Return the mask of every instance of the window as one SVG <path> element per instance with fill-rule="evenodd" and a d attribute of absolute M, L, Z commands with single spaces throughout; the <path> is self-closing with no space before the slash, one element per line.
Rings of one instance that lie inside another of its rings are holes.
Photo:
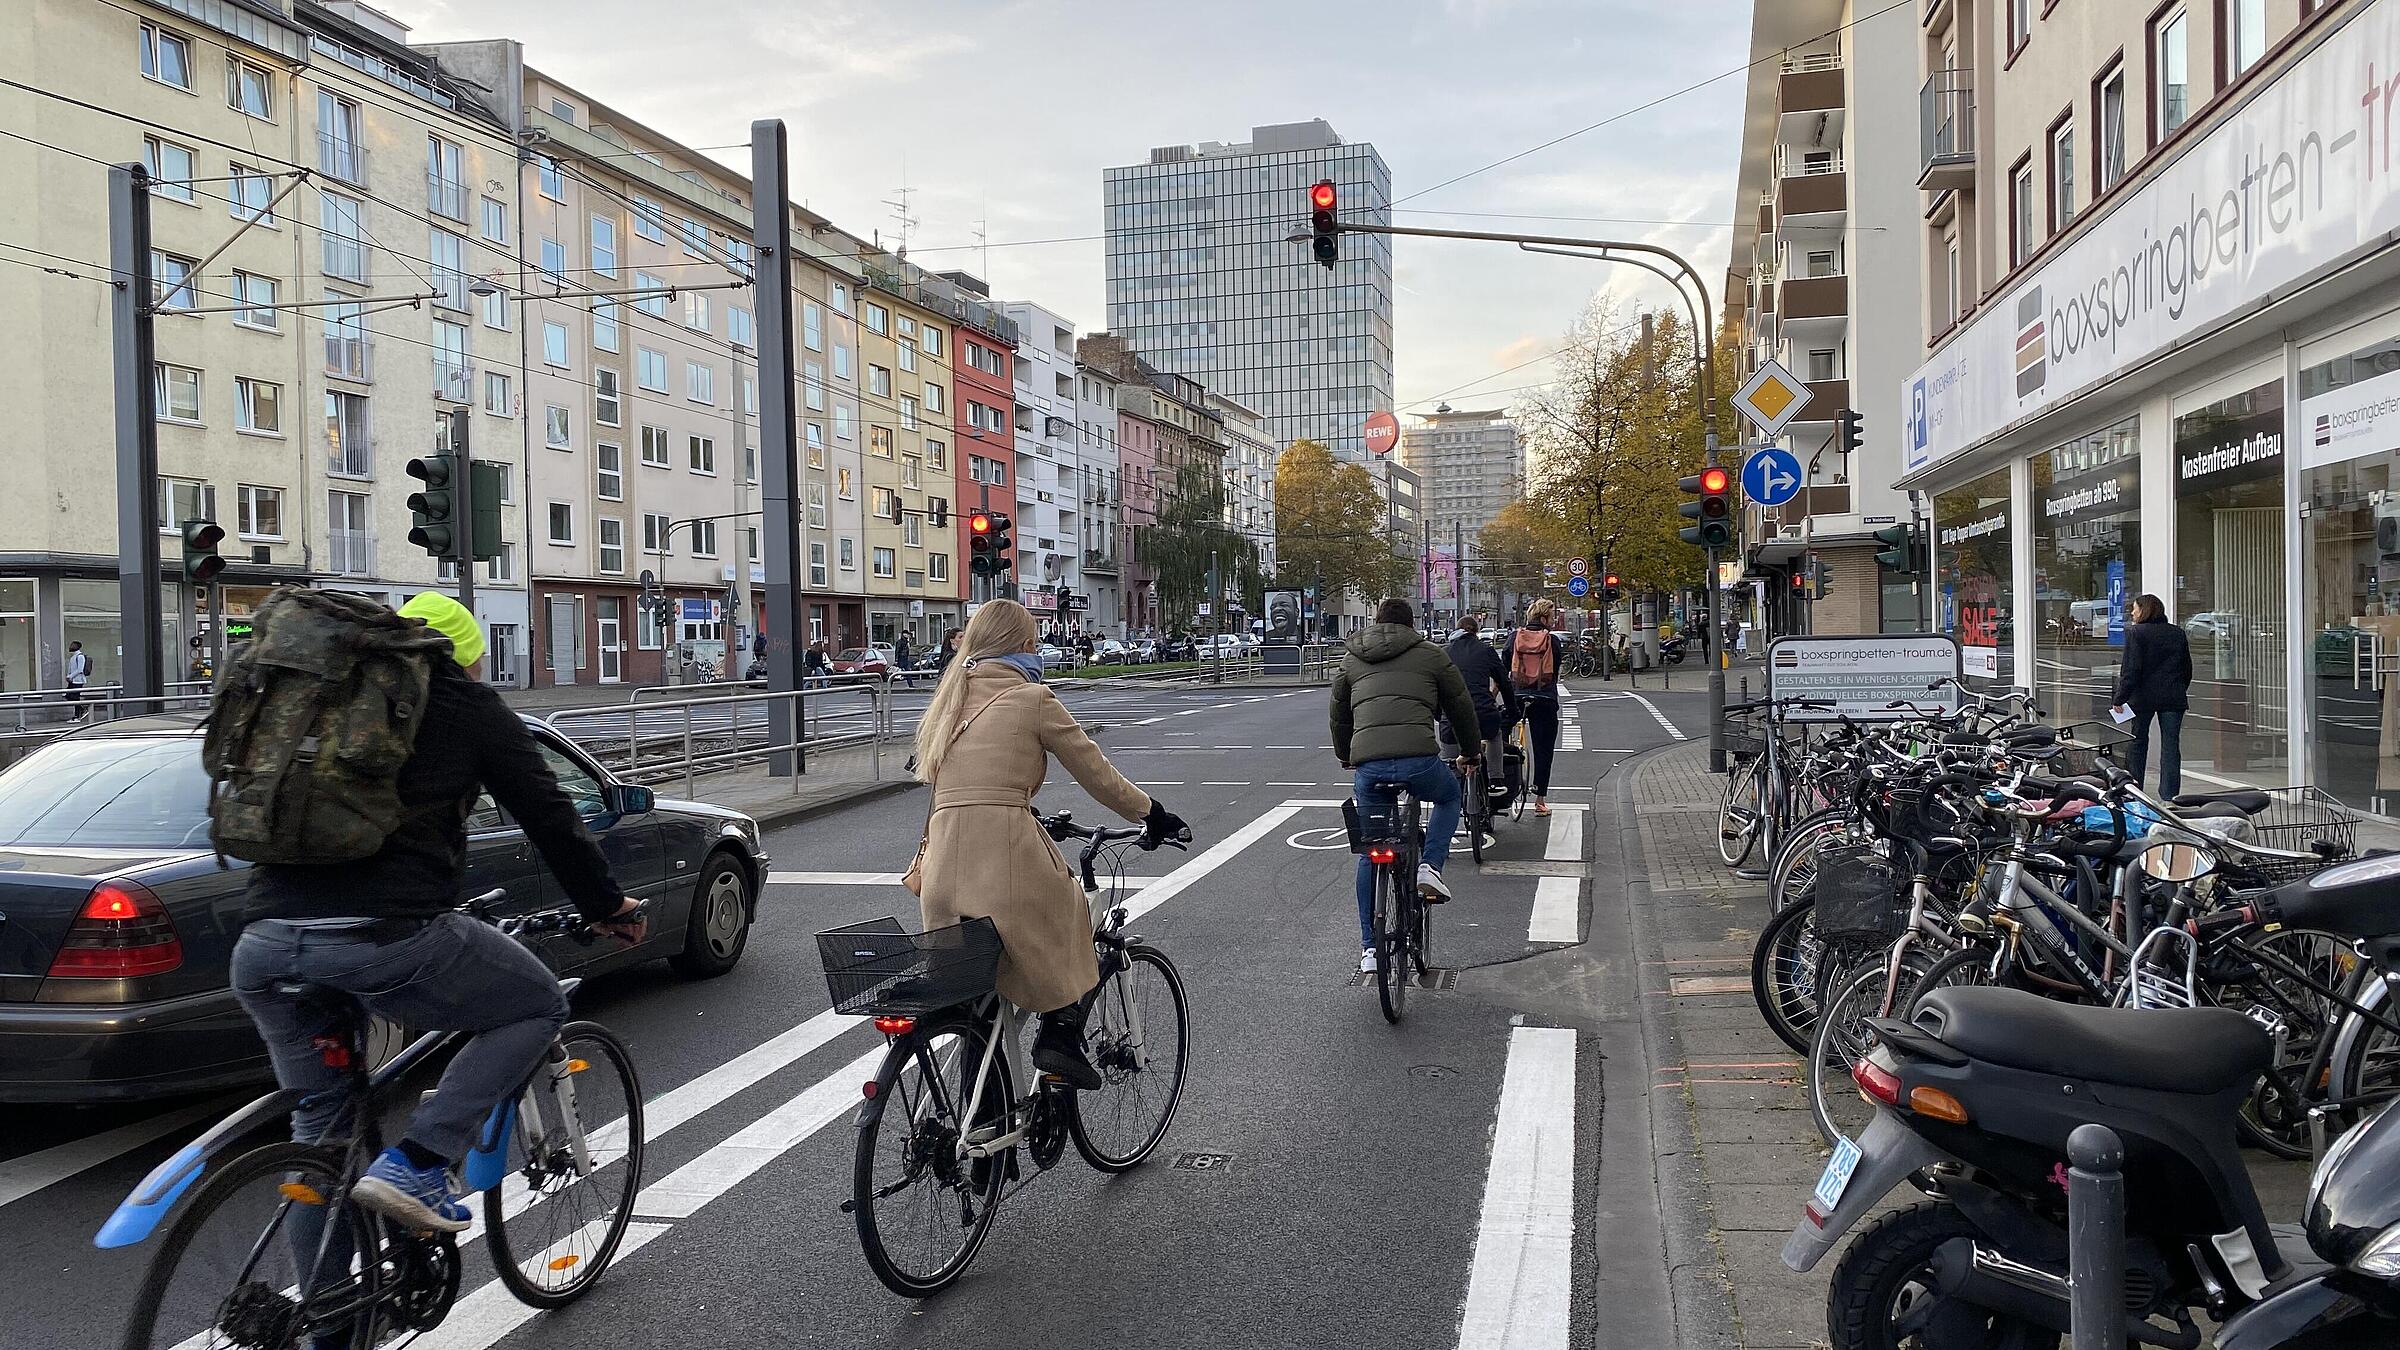
<path fill-rule="evenodd" d="M 232 297 L 238 302 L 256 307 L 236 311 L 232 318 L 236 325 L 273 332 L 279 328 L 279 313 L 274 307 L 277 302 L 277 281 L 272 278 L 237 270 L 232 275 Z"/>
<path fill-rule="evenodd" d="M 184 36 L 148 23 L 140 25 L 140 71 L 145 77 L 190 92 L 193 88 L 190 60 L 190 40 Z"/>
<path fill-rule="evenodd" d="M 663 393 L 669 390 L 666 359 L 663 353 L 644 347 L 636 349 L 636 386 L 646 390 Z"/>
<path fill-rule="evenodd" d="M 236 110 L 256 119 L 272 121 L 274 102 L 274 75 L 266 69 L 235 56 L 228 56 L 228 103 Z"/>
<path fill-rule="evenodd" d="M 761 550 L 760 531 L 758 527 L 744 527 L 745 546 L 744 555 L 747 561 L 754 564 L 758 563 L 762 557 Z"/>
<path fill-rule="evenodd" d="M 602 517 L 598 521 L 598 570 L 604 574 L 623 574 L 625 569 L 623 519 Z"/>
<path fill-rule="evenodd" d="M 236 399 L 236 425 L 239 430 L 256 434 L 281 436 L 282 432 L 281 415 L 282 386 L 248 377 L 236 377 L 234 382 Z"/>
<path fill-rule="evenodd" d="M 227 196 L 230 214 L 234 218 L 273 227 L 276 223 L 271 207 L 275 195 L 273 178 L 266 173 L 237 162 L 231 165 Z"/>
<path fill-rule="evenodd" d="M 319 191 L 320 230 L 322 245 L 322 269 L 327 275 L 357 282 L 364 282 L 364 254 L 359 203 L 355 200 Z"/>
<path fill-rule="evenodd" d="M 643 532 L 643 551 L 655 555 L 665 555 L 671 550 L 672 520 L 668 515 L 656 513 L 646 513 L 642 516 Z"/>
<path fill-rule="evenodd" d="M 613 278 L 618 275 L 617 240 L 615 221 L 607 217 L 595 215 L 590 218 L 590 246 L 592 271 L 599 275 Z"/>
<path fill-rule="evenodd" d="M 434 303 L 455 310 L 464 311 L 468 309 L 468 279 L 464 266 L 465 240 L 460 236 L 436 227 L 431 230 L 429 255 L 432 285 L 439 292 Z"/>
<path fill-rule="evenodd" d="M 195 306 L 195 293 L 193 282 L 196 261 L 152 249 L 151 268 L 153 279 L 152 298 L 159 310 L 185 310 Z"/>
<path fill-rule="evenodd" d="M 155 195 L 194 204 L 194 195 L 190 181 L 195 175 L 195 153 L 188 147 L 153 136 L 145 136 L 143 163 L 155 181 L 152 190 Z"/>
<path fill-rule="evenodd" d="M 912 318 L 902 314 L 896 318 L 895 332 L 896 338 L 904 345 L 912 345 L 917 335 L 917 322 Z"/>
<path fill-rule="evenodd" d="M 902 486 L 908 488 L 918 488 L 922 486 L 922 475 L 923 459 L 917 455 L 908 455 L 901 458 L 901 476 Z"/>
<path fill-rule="evenodd" d="M 535 159 L 539 192 L 551 200 L 564 202 L 564 177 L 556 161 L 549 156 L 537 154 Z"/>
<path fill-rule="evenodd" d="M 890 489 L 878 486 L 870 489 L 870 515 L 878 521 L 895 519 L 898 515 L 898 495 Z"/>
<path fill-rule="evenodd" d="M 867 366 L 869 394 L 879 397 L 889 398 L 892 392 L 892 372 L 888 368 L 871 364 Z"/>
<path fill-rule="evenodd" d="M 508 243 L 508 208 L 505 202 L 486 197 L 482 201 L 481 217 L 483 239 L 499 243 Z"/>
<path fill-rule="evenodd" d="M 485 375 L 485 390 L 484 409 L 487 413 L 503 417 L 514 416 L 512 377 L 508 372 L 487 371 Z"/>
<path fill-rule="evenodd" d="M 545 443 L 549 448 L 566 449 L 570 447 L 570 414 L 567 408 L 554 404 L 545 406 Z"/>
<path fill-rule="evenodd" d="M 241 537 L 259 539 L 281 539 L 283 535 L 281 512 L 283 493 L 281 488 L 249 485 L 240 485 L 237 490 L 237 532 Z"/>
<path fill-rule="evenodd" d="M 821 423 L 811 422 L 805 424 L 804 434 L 806 449 L 806 460 L 808 467 L 818 469 L 825 468 L 825 443 L 823 429 Z"/>
<path fill-rule="evenodd" d="M 2012 58 L 2023 49 L 2029 39 L 2031 0 L 2004 0 L 2007 13 L 2007 57 Z"/>
<path fill-rule="evenodd" d="M 337 574 L 362 575 L 371 571 L 373 566 L 373 535 L 370 528 L 369 498 L 363 494 L 331 490 L 327 496 L 330 545 L 329 569 Z"/>
<path fill-rule="evenodd" d="M 812 351 L 821 351 L 823 347 L 822 309 L 813 301 L 803 301 L 803 339 L 805 348 Z"/>
<path fill-rule="evenodd" d="M 594 348 L 615 354 L 621 350 L 621 330 L 619 316 L 619 305 L 617 301 L 594 299 L 591 310 Z"/>
<path fill-rule="evenodd" d="M 634 300 L 635 308 L 643 313 L 660 318 L 666 318 L 668 299 L 665 286 L 653 275 L 637 271 L 635 275 L 635 286 L 638 293 Z"/>
<path fill-rule="evenodd" d="M 687 397 L 691 402 L 714 405 L 714 368 L 696 361 L 687 361 Z"/>
<path fill-rule="evenodd" d="M 695 520 L 690 522 L 692 541 L 692 554 L 696 557 L 713 558 L 717 556 L 717 522 L 712 520 Z"/>
<path fill-rule="evenodd" d="M 746 415 L 754 417 L 758 414 L 756 383 L 754 377 L 745 374 L 741 379 L 741 411 Z"/>
<path fill-rule="evenodd" d="M 688 438 L 688 455 L 690 470 L 695 473 L 714 475 L 716 471 L 713 438 L 694 435 Z"/>
<path fill-rule="evenodd" d="M 949 581 L 950 555 L 943 553 L 928 553 L 926 561 L 926 575 L 931 582 L 945 582 Z"/>
<path fill-rule="evenodd" d="M 637 236 L 659 243 L 666 241 L 663 225 L 663 211 L 657 203 L 639 194 L 632 196 L 633 229 Z"/>
<path fill-rule="evenodd" d="M 835 280 L 830 286 L 830 305 L 835 312 L 846 314 L 850 312 L 850 295 L 847 283 Z"/>
<path fill-rule="evenodd" d="M 2074 141 L 2071 111 L 2053 125 L 2048 136 L 2050 209 L 2049 226 L 2052 234 L 2062 230 L 2072 221 L 2075 211 Z"/>
<path fill-rule="evenodd" d="M 904 373 L 913 373 L 918 370 L 916 348 L 904 340 L 897 348 L 898 360 L 898 368 Z"/>
<path fill-rule="evenodd" d="M 918 429 L 918 421 L 919 407 L 917 399 L 913 396 L 901 396 L 899 403 L 900 424 L 902 429 L 914 431 Z"/>
<path fill-rule="evenodd" d="M 901 519 L 904 545 L 911 548 L 922 548 L 922 535 L 923 520 L 921 516 L 914 514 L 904 514 Z"/>
<path fill-rule="evenodd" d="M 328 452 L 327 472 L 335 476 L 364 478 L 373 475 L 372 439 L 368 400 L 362 395 L 330 391 L 325 394 L 324 417 Z"/>
<path fill-rule="evenodd" d="M 622 446 L 600 442 L 595 448 L 596 490 L 601 500 L 623 500 Z"/>
<path fill-rule="evenodd" d="M 889 459 L 893 457 L 893 433 L 890 427 L 871 425 L 868 430 L 869 450 L 874 457 Z"/>
<path fill-rule="evenodd" d="M 2123 63 L 2119 61 L 2111 66 L 2094 84 L 2094 193 L 2095 199 L 2123 177 L 2126 165 L 2124 115 L 2125 75 Z"/>
<path fill-rule="evenodd" d="M 2189 111 L 2188 14 L 2180 4 L 2152 21 L 2150 36 L 2150 66 L 2153 95 L 2151 144 L 2155 145 L 2182 125 Z"/>
<path fill-rule="evenodd" d="M 569 368 L 568 330 L 564 324 L 546 321 L 543 325 L 543 358 L 546 365 L 562 369 Z"/>
<path fill-rule="evenodd" d="M 565 248 L 562 242 L 543 236 L 539 241 L 539 265 L 549 281 L 555 286 L 564 286 L 567 261 Z"/>
<path fill-rule="evenodd" d="M 813 587 L 822 588 L 828 586 L 827 555 L 826 545 L 820 541 L 811 541 L 808 546 L 809 559 L 808 568 L 808 584 Z"/>
<path fill-rule="evenodd" d="M 158 420 L 198 424 L 201 416 L 201 372 L 197 369 L 160 362 L 155 365 L 154 394 L 156 414 Z"/>
<path fill-rule="evenodd" d="M 640 430 L 640 460 L 643 465 L 663 468 L 670 467 L 668 433 L 665 428 L 645 425 Z"/>
<path fill-rule="evenodd" d="M 1840 379 L 1840 349 L 1811 349 L 1808 353 L 1808 378 L 1811 383 Z"/>
<path fill-rule="evenodd" d="M 850 350 L 846 345 L 836 344 L 832 351 L 834 375 L 838 379 L 847 381 L 852 378 Z"/>
<path fill-rule="evenodd" d="M 427 173 L 428 207 L 432 213 L 464 223 L 467 219 L 467 194 L 463 179 L 463 151 L 461 145 L 434 135 L 428 137 Z"/>
<path fill-rule="evenodd" d="M 755 322 L 753 312 L 748 308 L 737 306 L 728 306 L 728 336 L 733 345 L 748 348 L 756 348 Z"/>
<path fill-rule="evenodd" d="M 548 504 L 548 540 L 553 544 L 570 545 L 574 542 L 573 525 L 573 507 L 570 503 L 552 502 Z"/>
<path fill-rule="evenodd" d="M 159 481 L 160 495 L 160 528 L 162 533 L 177 533 L 182 522 L 190 520 L 216 520 L 213 485 L 196 480 L 162 477 Z"/>
<path fill-rule="evenodd" d="M 2019 160 L 2011 170 L 2009 179 L 2010 213 L 2009 255 L 2012 268 L 2021 265 L 2031 256 L 2035 246 L 2035 187 L 2030 153 Z"/>
<path fill-rule="evenodd" d="M 619 373 L 613 370 L 603 368 L 594 370 L 595 421 L 598 425 L 613 427 L 621 425 L 622 408 Z"/>
<path fill-rule="evenodd" d="M 837 406 L 834 410 L 835 433 L 837 440 L 854 440 L 851 411 L 847 406 Z"/>
<path fill-rule="evenodd" d="M 745 446 L 744 455 L 744 479 L 747 484 L 756 485 L 760 480 L 760 452 L 757 446 Z"/>
<path fill-rule="evenodd" d="M 691 292 L 684 296 L 684 326 L 695 331 L 712 332 L 708 302 L 708 295 L 704 292 Z"/>
<path fill-rule="evenodd" d="M 807 501 L 807 524 L 813 528 L 822 529 L 826 527 L 827 519 L 826 489 L 822 483 L 813 483 L 808 485 L 806 497 Z"/>
<path fill-rule="evenodd" d="M 836 494 L 839 499 L 847 501 L 855 498 L 852 470 L 847 467 L 841 467 L 836 470 Z"/>
<path fill-rule="evenodd" d="M 878 334 L 887 334 L 889 325 L 889 314 L 884 306 L 868 301 L 864 306 L 864 324 L 868 331 Z"/>
<path fill-rule="evenodd" d="M 509 326 L 510 297 L 506 292 L 497 289 L 481 296 L 481 320 L 485 327 L 505 332 Z"/>
<path fill-rule="evenodd" d="M 881 546 L 871 549 L 873 575 L 879 578 L 893 578 L 896 573 L 896 549 Z"/>
<path fill-rule="evenodd" d="M 857 571 L 855 554 L 855 540 L 850 537 L 843 537 L 838 540 L 838 564 L 841 571 Z"/>
<path fill-rule="evenodd" d="M 942 357 L 944 349 L 944 331 L 928 323 L 921 329 L 919 344 L 923 352 L 937 359 Z"/>
<path fill-rule="evenodd" d="M 665 634 L 664 629 L 649 606 L 637 604 L 635 608 L 637 623 L 637 645 L 644 650 L 658 650 L 664 646 Z"/>
<path fill-rule="evenodd" d="M 947 466 L 946 443 L 928 438 L 924 442 L 927 462 L 935 470 L 946 470 Z"/>
<path fill-rule="evenodd" d="M 803 364 L 803 384 L 804 406 L 811 411 L 823 411 L 825 404 L 822 364 L 809 360 Z"/>
<path fill-rule="evenodd" d="M 680 218 L 679 223 L 683 250 L 689 255 L 695 257 L 707 257 L 708 230 L 702 224 L 690 218 Z"/>
<path fill-rule="evenodd" d="M 2224 82 L 2229 83 L 2247 71 L 2263 57 L 2265 50 L 2265 0 L 2220 0 L 2221 49 L 2225 59 Z"/>
<path fill-rule="evenodd" d="M 433 354 L 436 397 L 459 403 L 466 403 L 472 399 L 471 376 L 472 368 L 467 359 L 468 330 L 462 325 L 437 319 L 433 324 Z"/>
<path fill-rule="evenodd" d="M 1947 238 L 1945 256 L 1945 299 L 1948 309 L 1947 318 L 1950 323 L 1955 323 L 1965 314 L 1964 277 L 1959 239 L 1954 235 Z"/>

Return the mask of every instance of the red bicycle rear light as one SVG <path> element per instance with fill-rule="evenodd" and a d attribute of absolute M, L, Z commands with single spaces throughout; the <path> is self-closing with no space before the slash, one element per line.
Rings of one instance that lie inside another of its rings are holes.
<path fill-rule="evenodd" d="M 916 1019 L 912 1016 L 878 1016 L 873 1019 L 873 1024 L 878 1031 L 888 1036 L 899 1036 L 908 1034 L 915 1029 Z"/>
<path fill-rule="evenodd" d="M 154 892 L 134 881 L 102 882 L 91 891 L 48 968 L 50 978 L 129 979 L 177 970 L 184 960 L 179 938 L 165 907 Z"/>
<path fill-rule="evenodd" d="M 1371 846 L 1367 852 L 1368 859 L 1371 863 L 1380 864 L 1390 864 L 1396 862 L 1398 858 L 1397 850 L 1387 846 Z"/>

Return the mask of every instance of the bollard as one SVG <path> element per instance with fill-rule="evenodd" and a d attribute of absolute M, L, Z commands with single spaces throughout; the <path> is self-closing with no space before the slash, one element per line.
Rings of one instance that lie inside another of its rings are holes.
<path fill-rule="evenodd" d="M 2068 1139 L 2069 1257 L 2072 1350 L 2121 1350 L 2125 1343 L 2124 1264 L 2125 1185 L 2122 1170 L 2124 1148 L 2118 1135 L 2106 1126 L 2090 1123 L 2076 1127 Z"/>

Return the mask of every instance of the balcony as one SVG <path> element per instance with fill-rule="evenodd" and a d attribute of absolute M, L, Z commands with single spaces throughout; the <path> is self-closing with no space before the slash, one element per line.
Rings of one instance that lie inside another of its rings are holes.
<path fill-rule="evenodd" d="M 1844 378 L 1808 382 L 1809 400 L 1795 419 L 1795 423 L 1831 423 L 1838 414 L 1851 406 L 1849 384 Z"/>
<path fill-rule="evenodd" d="M 1788 240 L 1790 231 L 1806 229 L 1837 229 L 1845 224 L 1847 208 L 1847 179 L 1843 161 L 1838 155 L 1821 155 L 1786 161 L 1778 186 L 1777 216 L 1779 229 Z"/>
<path fill-rule="evenodd" d="M 474 368 L 471 362 L 436 352 L 433 361 L 434 391 L 436 398 L 454 403 L 466 404 L 473 401 Z"/>
<path fill-rule="evenodd" d="M 1840 50 L 1786 54 L 1780 71 L 1778 139 L 1790 144 L 1839 145 L 1842 139 L 1842 124 L 1846 108 L 1846 74 Z"/>
<path fill-rule="evenodd" d="M 336 378 L 363 383 L 372 381 L 373 375 L 374 342 L 371 338 L 340 335 L 343 330 L 329 326 L 324 339 L 326 366 L 326 374 Z"/>
<path fill-rule="evenodd" d="M 346 576 L 366 576 L 374 574 L 375 535 L 368 530 L 335 528 L 329 531 L 330 541 L 327 571 L 332 574 Z"/>
<path fill-rule="evenodd" d="M 1849 302 L 1847 275 L 1806 277 L 1784 277 L 1779 284 L 1779 323 L 1782 339 L 1796 344 L 1837 338 L 1847 323 Z"/>
<path fill-rule="evenodd" d="M 1771 238 L 1775 224 L 1775 200 L 1772 193 L 1762 192 L 1758 203 L 1757 214 L 1757 235 L 1762 241 Z"/>
<path fill-rule="evenodd" d="M 1925 191 L 1940 191 L 1973 187 L 1975 174 L 1974 103 L 1970 71 L 1946 68 L 1935 72 L 1920 89 L 1920 119 L 1922 163 L 1918 186 Z"/>

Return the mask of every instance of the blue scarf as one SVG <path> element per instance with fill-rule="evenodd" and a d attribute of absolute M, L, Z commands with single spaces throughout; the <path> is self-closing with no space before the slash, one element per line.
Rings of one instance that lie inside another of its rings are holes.
<path fill-rule="evenodd" d="M 1039 684 L 1044 682 L 1043 668 L 1039 654 L 1025 653 L 1009 653 L 986 659 L 994 660 L 1010 666 L 1022 673 L 1029 682 Z"/>

